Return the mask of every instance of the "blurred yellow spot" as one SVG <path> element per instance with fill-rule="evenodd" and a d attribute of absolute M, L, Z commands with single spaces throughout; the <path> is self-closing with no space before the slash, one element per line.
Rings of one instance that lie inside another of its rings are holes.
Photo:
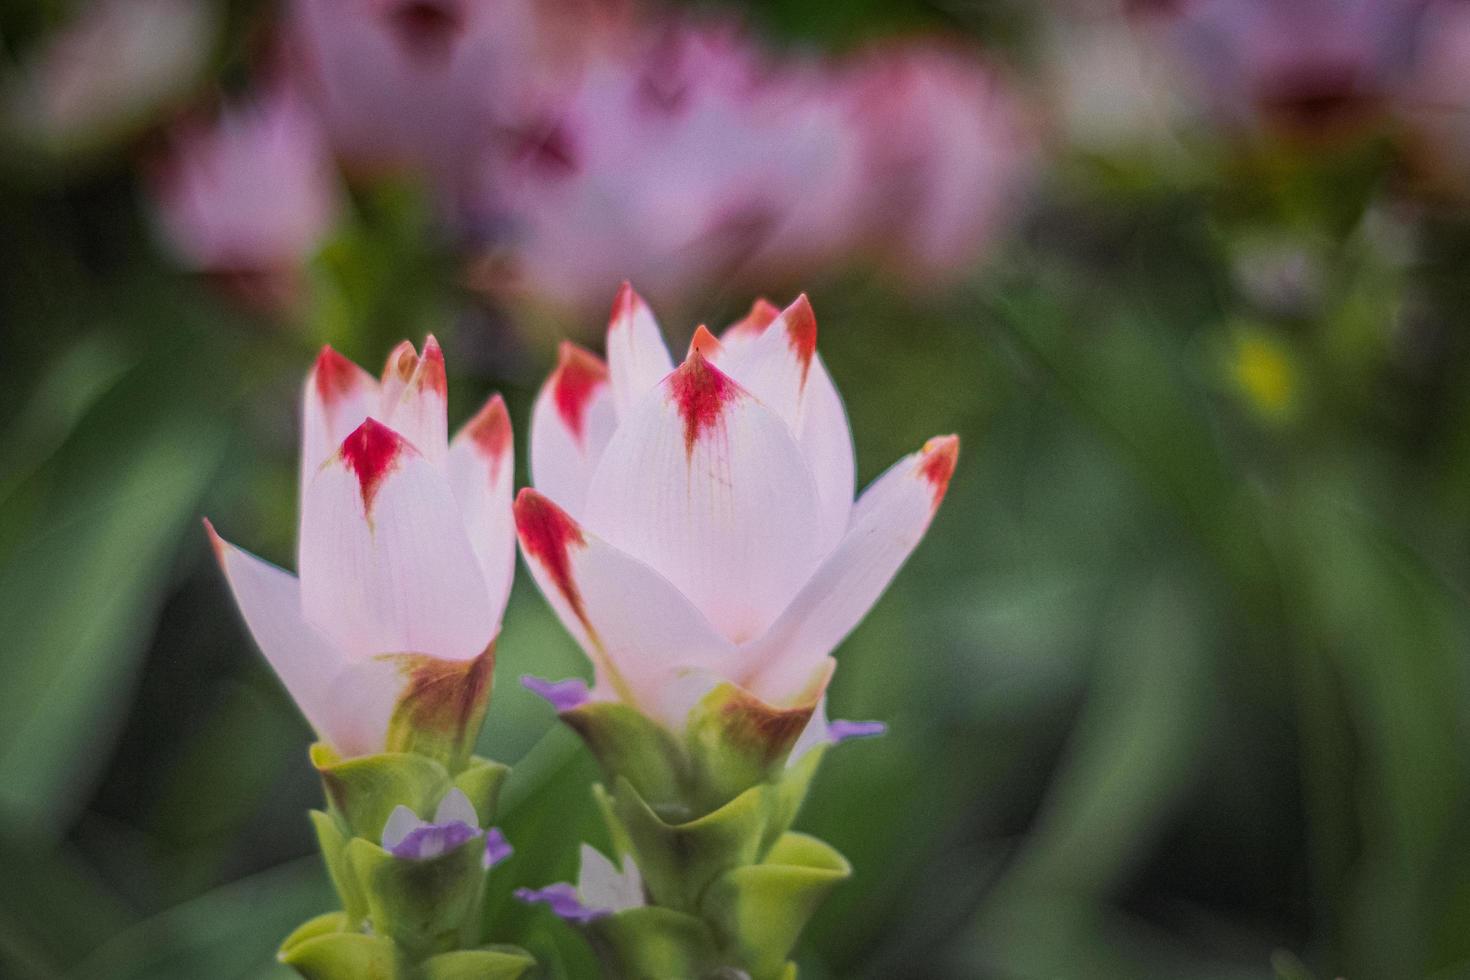
<path fill-rule="evenodd" d="M 1283 346 L 1272 338 L 1258 333 L 1247 333 L 1237 337 L 1230 370 L 1234 383 L 1256 410 L 1264 415 L 1278 418 L 1287 414 L 1292 407 L 1297 389 L 1297 378 L 1289 355 Z"/>

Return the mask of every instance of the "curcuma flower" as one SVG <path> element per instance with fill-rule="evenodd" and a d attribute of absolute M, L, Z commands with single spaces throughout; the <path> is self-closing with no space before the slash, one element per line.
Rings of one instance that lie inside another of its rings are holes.
<path fill-rule="evenodd" d="M 583 844 L 580 851 L 581 862 L 577 885 L 559 882 L 540 889 L 520 888 L 514 894 L 521 902 L 546 904 L 559 919 L 584 924 L 630 909 L 644 907 L 646 903 L 642 878 L 636 865 L 630 857 L 622 857 L 622 871 L 609 859 L 591 845 Z"/>
<path fill-rule="evenodd" d="M 431 336 L 420 355 L 406 340 L 391 354 L 380 381 L 330 348 L 324 348 L 307 380 L 304 398 L 298 578 L 227 543 L 210 530 L 216 553 L 248 626 L 260 647 L 318 734 L 343 756 L 412 749 L 462 758 L 478 728 L 488 695 L 494 647 L 513 572 L 515 546 L 511 524 L 512 434 L 504 403 L 495 395 L 451 440 L 447 437 L 445 372 L 442 351 Z"/>
<path fill-rule="evenodd" d="M 607 335 L 608 363 L 568 343 L 533 409 L 530 464 L 535 488 L 522 490 L 515 503 L 515 521 L 525 557 L 540 588 L 595 665 L 590 701 L 622 701 L 676 732 L 683 730 L 693 705 L 715 686 L 729 681 L 766 706 L 800 707 L 803 726 L 816 707 L 834 667 L 829 653 L 868 611 L 926 531 L 956 465 L 958 438 L 938 437 L 894 465 L 854 502 L 854 451 L 842 401 L 816 349 L 816 320 L 804 295 L 782 312 L 763 300 L 719 339 L 700 326 L 682 364 L 674 366 L 648 305 L 626 284 L 616 299 Z M 556 686 L 558 709 L 569 710 L 582 696 L 579 687 Z"/>

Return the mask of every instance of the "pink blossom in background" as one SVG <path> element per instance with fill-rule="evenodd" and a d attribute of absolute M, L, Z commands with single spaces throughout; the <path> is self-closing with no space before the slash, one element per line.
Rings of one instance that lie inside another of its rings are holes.
<path fill-rule="evenodd" d="M 799 136 L 767 109 L 770 66 L 745 34 L 725 26 L 696 26 L 679 21 L 614 29 L 591 46 L 523 112 L 500 156 L 487 168 L 487 195 L 509 207 L 513 289 L 578 308 L 602 303 L 622 279 L 637 277 L 655 297 L 672 300 L 732 272 L 755 252 L 802 192 L 800 184 L 788 179 L 789 153 L 801 151 Z"/>
<path fill-rule="evenodd" d="M 1420 28 L 1413 71 L 1395 94 L 1395 117 L 1402 131 L 1410 161 L 1417 173 L 1437 190 L 1470 197 L 1470 5 L 1456 0 L 1433 0 Z"/>
<path fill-rule="evenodd" d="M 216 5 L 198 0 L 97 0 L 76 5 L 76 17 L 48 39 L 6 79 L 0 110 L 6 128 L 28 142 L 58 152 L 85 149 L 141 126 L 163 107 L 179 98 L 196 82 L 209 61 L 219 32 L 220 18 Z"/>
<path fill-rule="evenodd" d="M 487 139 L 512 86 L 522 84 L 541 50 L 543 22 L 531 0 L 288 0 L 284 46 L 300 87 L 321 117 L 337 156 L 352 170 L 361 172 L 414 171 L 453 185 Z"/>
<path fill-rule="evenodd" d="M 164 238 L 182 265 L 221 277 L 227 284 L 247 291 L 247 297 L 271 308 L 290 304 L 298 290 L 300 270 L 321 245 L 342 210 L 342 195 L 325 140 L 314 117 L 294 94 L 276 86 L 257 96 L 254 101 L 225 107 L 212 122 L 186 121 L 170 134 L 168 155 L 154 173 L 155 214 Z"/>
<path fill-rule="evenodd" d="M 982 251 L 1005 227 L 1005 219 L 1016 212 L 1027 188 L 1037 146 L 1019 102 L 1000 78 L 972 53 L 932 42 L 891 44 L 875 48 L 849 73 L 850 96 L 858 101 L 868 141 L 867 198 L 880 256 L 908 277 L 922 280 L 955 275 L 972 266 Z"/>
<path fill-rule="evenodd" d="M 1276 132 L 1299 137 L 1332 137 L 1359 131 L 1379 118 L 1386 99 L 1409 67 L 1419 23 L 1427 0 L 1180 0 L 1176 2 L 1139 4 L 1141 17 L 1152 20 L 1161 37 L 1193 73 L 1201 98 L 1228 121 L 1262 125 Z"/>

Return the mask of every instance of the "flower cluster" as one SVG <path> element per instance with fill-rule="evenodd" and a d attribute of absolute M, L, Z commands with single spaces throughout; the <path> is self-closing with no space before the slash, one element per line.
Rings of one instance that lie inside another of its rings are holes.
<path fill-rule="evenodd" d="M 804 294 L 782 310 L 762 300 L 718 338 L 702 325 L 677 366 L 645 301 L 624 283 L 608 323 L 607 362 L 568 343 L 533 407 L 530 438 L 532 482 L 512 501 L 512 433 L 504 404 L 496 395 L 450 440 L 444 355 L 431 336 L 420 351 L 404 341 L 376 378 L 326 347 L 306 379 L 303 407 L 299 579 L 232 546 L 207 529 L 249 629 L 322 741 L 311 751 L 329 802 L 312 820 L 343 909 L 308 922 L 282 944 L 281 958 L 310 978 L 369 968 L 397 977 L 404 963 L 433 976 L 454 956 L 477 976 L 518 977 L 532 962 L 521 950 L 481 944 L 480 908 L 485 876 L 512 848 L 490 823 L 506 768 L 471 754 L 489 699 L 495 642 L 511 582 L 516 538 L 538 586 L 590 660 L 594 682 L 526 680 L 588 744 L 607 781 L 594 789 L 616 850 L 616 862 L 584 845 L 580 880 L 516 892 L 584 929 L 612 975 L 703 976 L 736 969 L 752 977 L 786 975 L 795 938 L 826 892 L 851 873 L 845 859 L 828 845 L 790 829 L 826 745 L 884 731 L 881 722 L 828 722 L 824 695 L 836 664 L 830 652 L 861 619 L 923 536 L 955 471 L 959 440 L 943 435 L 895 464 L 854 501 L 853 445 L 842 400 L 816 348 L 817 320 Z"/>
<path fill-rule="evenodd" d="M 972 51 L 937 41 L 890 42 L 839 60 L 773 55 L 749 32 L 727 21 L 694 19 L 649 7 L 440 0 L 291 0 L 286 11 L 260 110 L 223 109 L 213 136 L 191 122 L 172 142 L 171 161 L 158 168 L 155 197 L 169 242 L 187 266 L 269 281 L 272 296 L 291 295 L 280 284 L 322 245 L 340 211 L 339 177 L 322 169 L 325 154 L 354 179 L 407 171 L 426 180 L 478 283 L 498 296 L 584 311 L 601 304 L 623 278 L 635 278 L 656 297 L 672 303 L 718 282 L 798 278 L 852 259 L 878 263 L 906 277 L 941 277 L 969 267 L 1016 206 L 1033 143 L 1020 104 L 1003 80 Z"/>

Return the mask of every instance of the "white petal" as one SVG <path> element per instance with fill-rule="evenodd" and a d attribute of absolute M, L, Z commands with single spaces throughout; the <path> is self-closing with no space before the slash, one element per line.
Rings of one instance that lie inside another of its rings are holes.
<path fill-rule="evenodd" d="M 435 463 L 442 461 L 447 451 L 447 384 L 443 352 L 432 335 L 426 339 L 422 355 L 418 358 L 411 375 L 403 385 L 395 402 L 385 406 L 386 415 L 381 419 L 401 435 L 427 459 Z"/>
<path fill-rule="evenodd" d="M 756 671 L 748 687 L 758 696 L 777 702 L 808 682 L 815 667 L 860 622 L 922 538 L 945 491 L 957 457 L 958 439 L 949 436 L 930 440 L 921 451 L 899 461 L 870 486 L 854 508 L 853 523 L 836 550 L 822 564 L 766 635 L 743 651 L 743 657 Z"/>
<path fill-rule="evenodd" d="M 533 485 L 580 519 L 591 477 L 618 422 L 606 368 L 596 356 L 570 343 L 561 344 L 558 366 L 541 389 L 533 408 L 530 437 L 530 467 Z"/>
<path fill-rule="evenodd" d="M 513 435 L 508 414 L 501 396 L 497 394 L 490 398 L 480 412 L 462 427 L 451 443 L 447 464 L 448 477 L 459 507 L 469 541 L 479 564 L 486 591 L 487 613 L 497 623 L 501 619 L 513 580 L 515 556 L 515 533 L 512 512 L 512 492 L 514 480 Z"/>
<path fill-rule="evenodd" d="M 390 850 L 398 846 L 410 833 L 426 824 L 409 807 L 399 804 L 392 810 L 381 834 L 381 846 L 386 850 Z"/>
<path fill-rule="evenodd" d="M 350 657 L 361 658 L 384 653 L 419 653 L 457 661 L 478 656 L 494 638 L 496 623 L 487 609 L 483 580 L 446 477 L 392 429 L 370 418 L 346 439 L 336 455 L 320 470 L 306 493 L 300 535 L 302 602 L 307 620 Z"/>
<path fill-rule="evenodd" d="M 635 408 L 611 439 L 588 492 L 586 524 L 613 545 L 645 562 L 678 587 L 726 638 L 738 643 L 761 635 L 816 566 L 818 504 L 811 474 L 786 424 L 696 351 Z"/>
<path fill-rule="evenodd" d="M 819 354 L 813 359 L 807 385 L 805 412 L 797 438 L 816 485 L 820 516 L 818 548 L 825 555 L 835 548 L 849 525 L 855 487 L 855 465 L 852 435 L 842 400 L 821 358 Z"/>
<path fill-rule="evenodd" d="M 801 431 L 807 388 L 816 347 L 816 320 L 804 293 L 752 341 L 725 352 L 719 361 L 720 367 L 764 404 L 783 418 L 795 435 Z"/>
<path fill-rule="evenodd" d="M 606 343 L 607 363 L 615 408 L 619 418 L 625 417 L 639 398 L 658 384 L 674 367 L 656 320 L 645 302 L 628 283 L 624 283 L 615 301 L 609 323 Z"/>
<path fill-rule="evenodd" d="M 581 848 L 581 861 L 577 890 L 583 905 L 588 908 L 616 912 L 643 906 L 644 901 L 641 875 L 630 857 L 623 857 L 624 871 L 619 871 L 612 861 L 590 845 L 584 843 Z"/>
<path fill-rule="evenodd" d="M 433 822 L 439 825 L 455 822 L 460 822 L 472 827 L 479 827 L 479 818 L 473 805 L 464 792 L 457 787 L 452 787 L 445 795 L 437 808 Z"/>
<path fill-rule="evenodd" d="M 726 351 L 732 354 L 737 353 L 760 337 L 780 314 L 781 310 L 762 296 L 755 300 L 750 310 L 745 317 L 729 326 L 719 338 Z"/>
<path fill-rule="evenodd" d="M 343 439 L 368 417 L 378 411 L 379 385 L 371 375 L 330 347 L 324 346 L 308 375 L 303 395 L 303 415 L 300 495 L 304 498 L 305 491 L 318 469 L 337 449 Z"/>
<path fill-rule="evenodd" d="M 407 340 L 403 340 L 395 347 L 386 360 L 380 380 L 380 400 L 378 410 L 370 414 L 387 422 L 409 382 L 413 377 L 419 365 L 419 355 L 413 344 Z"/>
<path fill-rule="evenodd" d="M 342 751 L 341 732 L 334 723 L 333 680 L 344 662 L 342 656 L 304 620 L 298 580 L 294 576 L 222 540 L 206 520 L 207 529 L 218 560 L 234 594 L 237 605 L 255 641 L 317 734 Z"/>
<path fill-rule="evenodd" d="M 515 516 L 523 552 L 533 577 L 566 628 L 575 636 L 598 670 L 597 694 L 613 687 L 619 697 L 658 719 L 667 675 L 682 665 L 729 670 L 734 664 L 735 647 L 716 633 L 704 616 L 672 585 L 652 569 L 578 526 L 571 516 L 535 489 L 525 488 L 516 499 Z"/>

